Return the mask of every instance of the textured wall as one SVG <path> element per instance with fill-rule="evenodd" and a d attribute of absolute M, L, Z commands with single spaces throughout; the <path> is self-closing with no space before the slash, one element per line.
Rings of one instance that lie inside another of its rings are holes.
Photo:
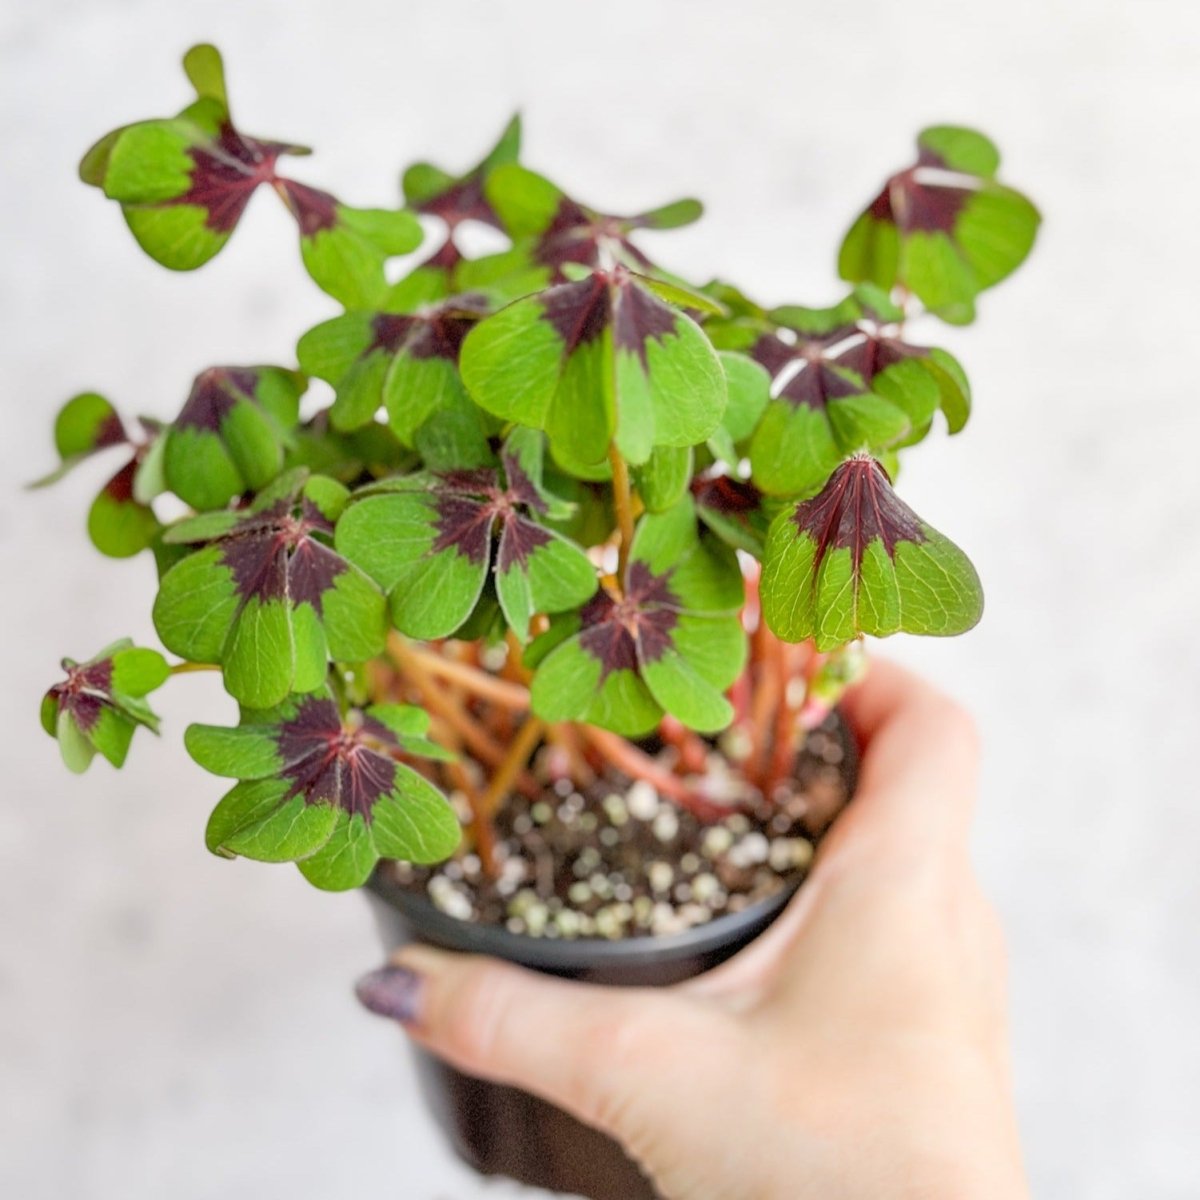
<path fill-rule="evenodd" d="M 296 266 L 290 224 L 264 195 L 222 258 L 195 277 L 170 276 L 137 255 L 114 210 L 73 181 L 74 161 L 92 135 L 185 99 L 176 59 L 191 39 L 214 38 L 228 51 L 236 106 L 249 130 L 310 140 L 321 152 L 302 172 L 362 204 L 392 199 L 398 163 L 427 154 L 466 165 L 519 102 L 527 116 L 529 157 L 587 198 L 620 211 L 695 192 L 710 202 L 705 223 L 661 240 L 663 259 L 698 276 L 727 272 L 770 301 L 832 299 L 835 238 L 884 172 L 906 159 L 911 133 L 931 119 L 980 123 L 1003 144 L 1011 177 L 1037 196 L 1047 217 L 1035 262 L 983 304 L 979 328 L 945 336 L 976 380 L 977 416 L 955 445 L 935 437 L 914 455 L 902 486 L 915 507 L 971 551 L 989 588 L 988 616 L 968 639 L 894 647 L 973 705 L 988 740 L 977 859 L 1011 933 L 1018 1096 L 1037 1195 L 1085 1200 L 1182 1200 L 1199 1186 L 1200 965 L 1197 785 L 1191 757 L 1200 702 L 1197 434 L 1194 273 L 1200 260 L 1194 152 L 1200 10 L 1191 3 L 919 0 L 840 5 L 609 0 L 599 7 L 550 2 L 260 0 L 208 3 L 203 19 L 150 0 L 9 0 L 0 13 L 0 85 L 4 114 L 0 312 L 4 403 L 2 540 L 6 686 L 0 694 L 8 786 L 0 810 L 0 1110 L 0 1191 L 27 1199 L 114 1200 L 347 1196 L 367 1189 L 422 1200 L 459 1200 L 482 1193 L 444 1154 L 414 1095 L 397 1034 L 355 1010 L 348 985 L 378 953 L 361 899 L 318 896 L 293 872 L 209 858 L 199 835 L 219 785 L 190 767 L 176 738 L 188 717 L 228 718 L 232 705 L 202 677 L 185 678 L 163 696 L 168 738 L 140 742 L 121 776 L 99 764 L 83 783 L 66 776 L 35 723 L 34 703 L 62 651 L 83 655 L 119 633 L 147 637 L 150 565 L 97 562 L 80 531 L 94 471 L 30 500 L 17 485 L 50 465 L 47 423 L 62 396 L 91 385 L 148 414 L 171 415 L 196 369 L 210 362 L 286 359 L 298 331 L 328 311 Z"/>

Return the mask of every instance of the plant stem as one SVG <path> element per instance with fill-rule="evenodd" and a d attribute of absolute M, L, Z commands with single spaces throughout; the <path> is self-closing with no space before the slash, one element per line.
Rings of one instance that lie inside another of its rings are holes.
<path fill-rule="evenodd" d="M 691 789 L 678 777 L 620 736 L 592 726 L 578 725 L 582 735 L 612 764 L 634 778 L 644 780 L 681 807 L 693 813 L 699 820 L 708 822 L 730 813 L 731 808 L 708 801 Z"/>
<path fill-rule="evenodd" d="M 496 768 L 504 761 L 505 751 L 445 689 L 440 687 L 425 663 L 425 655 L 416 653 L 399 638 L 393 638 L 389 644 L 389 654 L 402 674 L 418 691 L 422 705 L 445 722 L 480 761 Z M 532 779 L 524 779 L 521 784 L 523 791 L 536 793 L 537 787 Z"/>
<path fill-rule="evenodd" d="M 196 672 L 211 672 L 221 670 L 220 664 L 199 663 L 187 661 L 183 661 L 169 666 L 169 672 L 171 676 Z"/>
<path fill-rule="evenodd" d="M 395 636 L 389 645 L 389 653 L 403 665 L 411 665 L 430 675 L 458 683 L 477 696 L 503 707 L 518 711 L 528 710 L 529 704 L 529 690 L 518 684 L 504 681 L 468 664 L 424 651 Z"/>
<path fill-rule="evenodd" d="M 488 822 L 510 790 L 517 776 L 523 771 L 545 730 L 545 723 L 539 718 L 530 714 L 526 719 L 512 742 L 503 760 L 497 768 L 480 802 L 480 816 Z"/>
<path fill-rule="evenodd" d="M 764 796 L 770 801 L 775 790 L 793 774 L 797 745 L 797 721 L 798 709 L 789 702 L 789 685 L 793 676 L 798 673 L 798 647 L 785 644 L 780 647 L 777 663 L 779 698 L 775 714 L 771 755 L 764 775 L 763 790 Z"/>
<path fill-rule="evenodd" d="M 612 470 L 613 500 L 618 532 L 620 536 L 618 578 L 623 588 L 634 531 L 634 521 L 632 495 L 628 468 L 614 441 L 609 448 L 609 459 Z"/>
<path fill-rule="evenodd" d="M 498 878 L 497 842 L 495 828 L 485 811 L 482 798 L 461 762 L 446 763 L 446 770 L 454 786 L 463 793 L 472 817 L 469 829 L 472 844 L 480 859 L 482 870 L 489 879 Z"/>

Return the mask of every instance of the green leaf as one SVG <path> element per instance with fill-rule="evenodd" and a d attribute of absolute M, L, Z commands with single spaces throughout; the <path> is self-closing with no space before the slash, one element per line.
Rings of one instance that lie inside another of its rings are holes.
<path fill-rule="evenodd" d="M 800 641 L 811 637 L 819 651 L 831 650 L 864 634 L 883 637 L 899 631 L 942 636 L 962 633 L 977 623 L 982 611 L 982 594 L 976 572 L 960 549 L 921 520 L 896 497 L 881 467 L 871 457 L 852 458 L 838 468 L 821 494 L 782 512 L 771 525 L 765 552 L 761 590 L 764 615 L 770 628 L 785 641 Z"/>
<path fill-rule="evenodd" d="M 201 266 L 221 250 L 236 227 L 254 191 L 273 176 L 276 162 L 283 153 L 304 153 L 303 148 L 242 135 L 232 124 L 220 54 L 210 45 L 194 46 L 184 58 L 184 70 L 197 92 L 197 99 L 174 118 L 139 121 L 105 135 L 86 153 L 80 167 L 80 178 L 120 204 L 127 223 L 142 248 L 155 260 L 172 269 L 189 270 Z"/>
<path fill-rule="evenodd" d="M 321 888 L 338 890 L 363 884 L 381 856 L 423 863 L 441 861 L 455 850 L 462 832 L 451 807 L 436 787 L 398 759 L 402 755 L 445 757 L 445 752 L 423 738 L 429 721 L 423 713 L 397 704 L 351 711 L 343 716 L 327 693 L 290 698 L 273 712 L 249 714 L 237 729 L 192 725 L 186 737 L 189 752 L 205 768 L 240 780 L 214 809 L 205 838 L 211 851 L 226 856 L 240 855 L 265 861 L 297 861 L 306 877 Z"/>
<path fill-rule="evenodd" d="M 307 382 L 299 372 L 266 366 L 249 368 L 211 367 L 196 378 L 186 404 L 166 434 L 162 469 L 167 486 L 186 503 L 199 510 L 222 508 L 242 493 L 261 489 L 281 472 L 290 432 L 298 422 L 300 398 Z"/>
<path fill-rule="evenodd" d="M 999 166 L 1000 154 L 994 143 L 984 135 L 973 130 L 955 126 L 935 126 L 924 129 L 919 135 L 917 144 L 922 158 L 926 163 L 984 178 L 993 178 Z"/>
<path fill-rule="evenodd" d="M 88 513 L 87 528 L 92 542 L 101 553 L 114 558 L 130 557 L 149 547 L 158 535 L 160 527 L 153 511 L 149 506 L 138 502 L 134 495 L 134 484 L 137 468 L 136 459 L 127 464 L 108 482 L 95 499 Z"/>
<path fill-rule="evenodd" d="M 456 177 L 429 163 L 412 164 L 404 173 L 402 183 L 406 203 L 418 212 L 442 218 L 452 229 L 463 220 L 477 220 L 498 225 L 499 221 L 484 197 L 484 182 L 497 167 L 515 162 L 520 152 L 521 136 L 521 120 L 518 113 L 510 119 L 494 145 L 477 165 L 462 175 Z"/>
<path fill-rule="evenodd" d="M 635 470 L 635 482 L 638 494 L 649 512 L 662 512 L 672 507 L 684 496 L 690 483 L 693 471 L 694 459 L 691 447 L 656 447 L 644 466 Z"/>
<path fill-rule="evenodd" d="M 57 415 L 54 428 L 55 446 L 60 458 L 60 465 L 53 471 L 30 484 L 33 489 L 54 484 L 76 466 L 94 454 L 111 447 L 130 444 L 130 438 L 120 417 L 111 403 L 98 393 L 87 392 L 76 395 L 66 402 Z"/>
<path fill-rule="evenodd" d="M 383 595 L 362 572 L 327 545 L 348 493 L 335 481 L 298 472 L 279 478 L 230 526 L 222 520 L 187 523 L 171 531 L 173 539 L 194 538 L 202 546 L 165 573 L 154 608 L 155 625 L 166 647 L 194 661 L 221 663 L 227 689 L 243 703 L 260 709 L 277 703 L 291 691 L 312 691 L 324 683 L 328 659 L 357 663 L 382 651 L 386 630 L 386 607 Z"/>
<path fill-rule="evenodd" d="M 459 376 L 457 360 L 463 338 L 486 310 L 486 302 L 478 294 L 451 298 L 408 314 L 355 312 L 318 325 L 303 336 L 296 351 L 302 369 L 333 384 L 337 395 L 330 415 L 336 429 L 354 429 L 371 422 L 380 408 L 386 408 L 393 433 L 407 446 L 414 445 L 421 430 L 435 415 L 450 414 L 456 421 L 473 410 Z M 476 440 L 484 440 L 482 427 L 477 416 L 473 421 Z"/>
<path fill-rule="evenodd" d="M 101 650 L 97 655 L 82 664 L 65 658 L 62 665 L 67 677 L 48 691 L 41 704 L 41 723 L 46 731 L 57 737 L 65 764 L 74 772 L 85 771 L 97 750 L 117 768 L 124 763 L 136 726 L 142 725 L 157 733 L 159 721 L 143 697 L 163 684 L 170 673 L 165 660 L 157 651 L 135 647 L 129 639 L 123 639 Z"/>
<path fill-rule="evenodd" d="M 646 462 L 655 446 L 687 447 L 705 439 L 716 429 L 727 401 L 721 363 L 700 328 L 687 316 L 671 310 L 627 272 L 619 269 L 611 273 L 597 272 L 578 282 L 560 285 L 513 304 L 477 325 L 462 345 L 462 377 L 477 404 L 499 417 L 546 431 L 559 462 L 586 466 L 602 462 L 613 439 L 626 459 L 636 465 Z"/>
<path fill-rule="evenodd" d="M 852 225 L 839 251 L 838 270 L 843 279 L 869 282 L 888 290 L 897 285 L 908 289 L 933 312 L 950 323 L 968 323 L 973 319 L 977 294 L 1006 278 L 1029 254 L 1041 217 L 1032 203 L 1018 192 L 994 181 L 1000 154 L 985 136 L 960 127 L 940 126 L 925 130 L 918 139 L 919 155 L 915 165 L 889 178 L 882 191 Z"/>
<path fill-rule="evenodd" d="M 401 631 L 413 637 L 434 638 L 453 634 L 475 611 L 490 573 L 494 575 L 498 599 L 510 627 L 523 639 L 533 614 L 572 608 L 586 601 L 596 589 L 596 572 L 582 550 L 538 521 L 539 517 L 564 509 L 541 489 L 541 442 L 531 443 L 528 430 L 516 432 L 501 453 L 502 472 L 487 469 L 401 477 L 354 501 L 337 525 L 336 546 L 389 593 L 393 621 Z"/>
<path fill-rule="evenodd" d="M 422 242 L 421 226 L 413 214 L 403 210 L 362 209 L 345 206 L 329 194 L 285 179 L 277 187 L 300 227 L 302 260 L 311 278 L 328 294 L 349 309 L 370 309 L 382 306 L 390 287 L 383 272 L 387 259 L 414 251 Z"/>
<path fill-rule="evenodd" d="M 628 736 L 640 736 L 655 728 L 664 710 L 694 728 L 710 733 L 728 723 L 732 713 L 721 693 L 735 680 L 744 662 L 745 642 L 739 614 L 743 596 L 742 574 L 732 551 L 700 535 L 691 498 L 686 498 L 668 512 L 641 517 L 619 597 L 602 590 L 581 612 L 578 625 L 548 651 L 541 645 L 530 659 L 538 663 L 531 691 L 531 707 L 546 720 L 583 720 Z"/>

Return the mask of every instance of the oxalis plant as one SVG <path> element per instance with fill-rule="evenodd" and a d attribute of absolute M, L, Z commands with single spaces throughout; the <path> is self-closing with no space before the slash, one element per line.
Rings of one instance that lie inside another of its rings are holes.
<path fill-rule="evenodd" d="M 159 570 L 153 624 L 171 656 L 119 640 L 85 661 L 70 660 L 42 703 L 42 721 L 71 770 L 84 771 L 97 752 L 120 768 L 138 726 L 158 732 L 147 696 L 176 674 L 215 669 L 241 710 L 237 727 L 190 726 L 184 744 L 199 766 L 234 781 L 210 816 L 206 844 L 217 854 L 296 863 L 309 881 L 328 890 L 362 885 L 380 858 L 435 864 L 467 842 L 495 872 L 494 813 L 516 789 L 537 796 L 531 760 L 542 745 L 577 779 L 607 765 L 706 818 L 730 810 L 702 769 L 715 743 L 764 803 L 788 783 L 801 742 L 863 670 L 863 636 L 962 634 L 981 618 L 981 585 L 965 553 L 907 506 L 894 489 L 902 452 L 940 427 L 957 434 L 971 412 L 969 382 L 955 357 L 908 334 L 915 317 L 969 324 L 980 294 L 1009 275 L 1030 252 L 1040 217 L 1031 202 L 996 178 L 1000 155 L 982 133 L 944 125 L 921 132 L 915 162 L 891 176 L 844 236 L 837 268 L 848 289 L 833 306 L 763 306 L 726 281 L 693 286 L 648 257 L 642 237 L 696 221 L 702 205 L 688 198 L 625 217 L 594 210 L 519 162 L 521 127 L 515 117 L 479 164 L 461 176 L 422 162 L 403 172 L 403 208 L 357 208 L 284 172 L 303 147 L 244 134 L 233 120 L 219 52 L 202 44 L 183 59 L 196 98 L 175 116 L 137 122 L 107 134 L 83 156 L 80 177 L 116 203 L 141 249 L 173 271 L 199 268 L 222 250 L 257 190 L 274 191 L 296 224 L 303 268 L 340 310 L 299 338 L 295 364 L 207 366 L 171 422 L 129 417 L 93 391 L 67 401 L 54 426 L 62 473 L 101 453 L 121 464 L 91 505 L 87 530 L 99 551 L 119 558 L 150 551 Z M 459 232 L 474 221 L 503 233 L 509 248 L 470 259 Z M 190 515 L 163 521 L 164 496 L 175 495 Z M 307 396 L 312 379 L 331 385 L 329 404 Z M 396 284 L 389 263 L 410 254 L 409 269 Z"/>

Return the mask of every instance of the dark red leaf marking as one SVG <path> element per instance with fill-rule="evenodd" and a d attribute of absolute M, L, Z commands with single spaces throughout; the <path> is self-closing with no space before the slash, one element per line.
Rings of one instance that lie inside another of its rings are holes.
<path fill-rule="evenodd" d="M 599 686 L 615 671 L 636 670 L 661 658 L 672 645 L 672 632 L 678 620 L 679 601 L 669 585 L 671 572 L 655 576 L 643 562 L 635 560 L 627 570 L 625 596 L 618 600 L 602 589 L 581 610 L 582 631 L 579 638 L 581 648 L 598 661 L 601 667 Z"/>
<path fill-rule="evenodd" d="M 103 710 L 112 707 L 112 684 L 113 664 L 111 659 L 104 659 L 93 663 L 75 664 L 64 659 L 63 668 L 67 674 L 66 679 L 50 688 L 48 694 L 56 700 L 60 711 L 67 710 L 83 733 L 89 733 L 95 726 Z"/>
<path fill-rule="evenodd" d="M 222 422 L 239 401 L 248 396 L 254 396 L 258 383 L 258 373 L 252 369 L 240 368 L 213 367 L 197 376 L 187 400 L 175 422 L 176 427 L 182 429 L 190 428 L 218 433 Z"/>
<path fill-rule="evenodd" d="M 501 452 L 501 459 L 510 498 L 515 503 L 522 504 L 539 513 L 545 513 L 548 507 L 529 475 L 522 469 L 518 457 L 506 449 Z"/>
<path fill-rule="evenodd" d="M 498 547 L 496 569 L 503 574 L 514 567 L 527 571 L 529 557 L 535 550 L 551 541 L 551 535 L 542 527 L 522 517 L 510 508 L 502 514 L 502 528 Z"/>
<path fill-rule="evenodd" d="M 264 142 L 241 135 L 227 122 L 212 143 L 189 148 L 188 153 L 193 162 L 189 189 L 168 203 L 196 205 L 206 209 L 205 225 L 215 232 L 228 234 L 235 228 L 254 192 L 260 184 L 273 180 L 277 158 L 287 148 L 281 144 Z"/>
<path fill-rule="evenodd" d="M 302 795 L 307 805 L 330 805 L 370 822 L 375 804 L 394 789 L 396 777 L 396 758 L 402 750 L 394 733 L 380 722 L 367 718 L 359 725 L 343 721 L 335 702 L 310 696 L 302 701 L 294 717 L 280 724 L 275 736 L 284 765 L 280 775 L 292 781 L 287 797 Z"/>
<path fill-rule="evenodd" d="M 442 493 L 435 496 L 436 524 L 437 535 L 431 549 L 431 553 L 439 553 L 452 548 L 472 563 L 486 562 L 490 556 L 493 525 L 496 514 L 491 506 L 478 500 L 451 493 Z"/>
<path fill-rule="evenodd" d="M 953 232 L 958 216 L 973 193 L 971 189 L 947 184 L 923 182 L 918 175 L 918 169 L 945 165 L 937 155 L 923 155 L 918 166 L 894 175 L 867 209 L 868 214 L 876 220 L 894 224 L 903 232 Z"/>
<path fill-rule="evenodd" d="M 569 355 L 581 346 L 599 338 L 610 324 L 611 314 L 611 300 L 608 276 L 602 272 L 596 272 L 587 278 L 573 283 L 566 283 L 552 287 L 542 294 L 543 311 L 541 318 L 553 326 L 565 344 L 565 353 Z"/>
<path fill-rule="evenodd" d="M 304 500 L 298 509 L 293 501 L 283 500 L 268 509 L 245 518 L 226 536 L 216 541 L 221 549 L 221 562 L 230 569 L 236 590 L 244 603 L 252 598 L 261 601 L 286 600 L 295 605 L 309 602 L 320 616 L 323 610 L 323 595 L 348 568 L 344 560 L 312 535 L 329 535 L 334 527 L 309 500 Z"/>
<path fill-rule="evenodd" d="M 668 306 L 649 291 L 632 280 L 623 268 L 618 267 L 614 272 L 615 295 L 613 321 L 613 335 L 615 348 L 630 350 L 637 354 L 644 370 L 648 370 L 647 347 L 651 340 L 661 341 L 676 329 L 676 315 Z"/>
<path fill-rule="evenodd" d="M 92 448 L 98 450 L 129 442 L 128 435 L 120 418 L 115 412 L 111 412 L 99 423 L 93 435 Z"/>
<path fill-rule="evenodd" d="M 603 262 L 602 248 L 618 250 L 627 258 L 643 267 L 650 266 L 649 260 L 626 236 L 637 223 L 637 218 L 625 218 L 597 213 L 564 196 L 550 223 L 539 237 L 532 256 L 537 263 L 552 268 L 556 281 L 564 278 L 562 269 L 569 263 L 595 268 Z"/>
<path fill-rule="evenodd" d="M 417 359 L 441 358 L 456 363 L 466 335 L 487 310 L 486 300 L 480 295 L 466 293 L 414 314 L 377 314 L 372 321 L 373 340 L 364 352 L 364 356 L 379 350 L 392 354 L 406 353 Z"/>
<path fill-rule="evenodd" d="M 336 225 L 338 221 L 337 209 L 338 203 L 335 197 L 328 193 L 286 178 L 281 178 L 275 181 L 280 193 L 296 220 L 302 236 L 311 237 Z"/>
<path fill-rule="evenodd" d="M 105 495 L 116 503 L 125 504 L 133 502 L 133 486 L 139 463 L 136 457 L 118 471 L 108 482 L 103 489 Z"/>
<path fill-rule="evenodd" d="M 466 220 L 480 221 L 499 228 L 501 224 L 486 198 L 483 189 L 483 171 L 474 171 L 423 202 L 413 206 L 417 213 L 438 217 L 452 229 Z"/>
<path fill-rule="evenodd" d="M 500 530 L 496 569 L 504 572 L 516 566 L 524 570 L 533 551 L 552 540 L 550 534 L 522 513 L 521 508 L 540 513 L 546 511 L 547 506 L 528 474 L 522 469 L 515 455 L 502 451 L 505 485 L 494 469 L 478 468 L 438 474 L 433 494 L 437 535 L 430 552 L 438 553 L 453 547 L 472 563 L 482 563 L 490 557 L 493 538 L 498 522 Z"/>
<path fill-rule="evenodd" d="M 764 334 L 750 350 L 750 356 L 763 365 L 776 380 L 792 363 L 800 362 L 800 369 L 790 376 L 777 395 L 795 408 L 804 407 L 822 411 L 831 400 L 861 394 L 868 389 L 876 375 L 904 359 L 926 355 L 927 349 L 880 335 L 874 328 L 849 325 L 817 337 L 803 338 L 795 344 L 788 343 L 773 334 Z M 847 378 L 846 370 L 856 373 L 858 379 Z"/>
<path fill-rule="evenodd" d="M 888 555 L 894 558 L 897 544 L 902 541 L 921 543 L 927 540 L 919 519 L 895 494 L 882 467 L 871 456 L 859 455 L 848 460 L 837 468 L 820 494 L 798 504 L 791 519 L 799 532 L 812 537 L 816 544 L 814 571 L 830 550 L 851 548 L 853 569 L 857 573 L 867 546 L 876 539 L 881 540 Z"/>
<path fill-rule="evenodd" d="M 697 503 L 718 513 L 730 516 L 743 516 L 758 511 L 761 506 L 762 494 L 751 482 L 737 480 L 725 474 L 711 477 L 699 477 L 693 480 L 691 489 Z"/>

